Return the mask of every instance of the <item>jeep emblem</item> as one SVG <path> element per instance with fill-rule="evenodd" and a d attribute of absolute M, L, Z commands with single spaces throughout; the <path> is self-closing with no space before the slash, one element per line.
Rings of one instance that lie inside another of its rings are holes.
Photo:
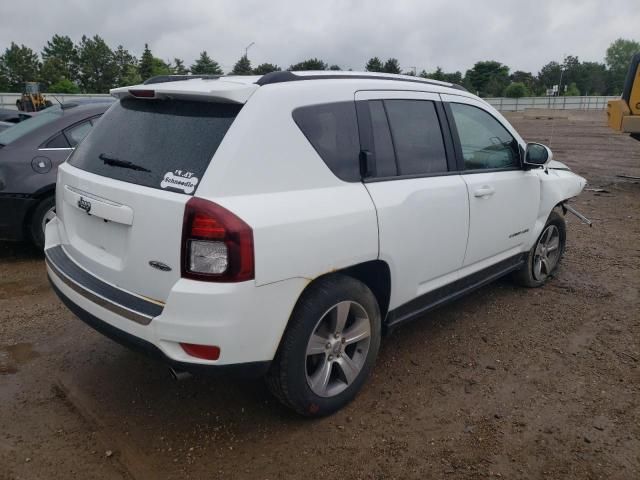
<path fill-rule="evenodd" d="M 85 210 L 88 215 L 91 210 L 91 204 L 90 202 L 85 200 L 84 198 L 80 197 L 80 198 L 77 203 L 77 205 L 80 209 Z"/>

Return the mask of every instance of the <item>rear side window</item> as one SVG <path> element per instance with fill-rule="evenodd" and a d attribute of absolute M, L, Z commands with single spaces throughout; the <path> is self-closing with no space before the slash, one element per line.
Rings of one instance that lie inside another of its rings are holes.
<path fill-rule="evenodd" d="M 145 100 L 126 98 L 116 103 L 101 117 L 100 121 L 74 152 L 68 162 L 76 167 L 96 174 L 139 185 L 190 194 L 194 192 L 217 149 L 241 108 L 241 105 L 177 100 Z"/>
<path fill-rule="evenodd" d="M 447 163 L 444 143 L 434 103 L 426 100 L 385 100 L 384 103 L 389 123 L 397 160 L 398 175 L 410 175 L 436 173 L 442 173 L 447 171 Z"/>
<path fill-rule="evenodd" d="M 84 138 L 89 132 L 92 127 L 91 121 L 86 121 L 65 130 L 65 135 L 69 142 L 72 147 L 76 147 Z"/>
<path fill-rule="evenodd" d="M 354 102 L 337 102 L 335 103 L 323 104 L 301 107 L 294 110 L 292 115 L 295 122 L 325 163 L 338 178 L 351 182 L 360 180 L 359 165 L 359 159 L 360 148 L 355 107 Z"/>

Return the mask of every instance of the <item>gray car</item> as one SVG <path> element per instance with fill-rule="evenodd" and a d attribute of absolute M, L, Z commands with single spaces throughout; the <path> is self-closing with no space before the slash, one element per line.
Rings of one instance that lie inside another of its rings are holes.
<path fill-rule="evenodd" d="M 9 240 L 30 240 L 41 249 L 44 243 L 44 226 L 55 214 L 55 185 L 58 165 L 65 161 L 74 148 L 87 134 L 97 120 L 110 107 L 109 103 L 73 104 L 51 107 L 26 120 L 0 132 L 0 239 Z"/>

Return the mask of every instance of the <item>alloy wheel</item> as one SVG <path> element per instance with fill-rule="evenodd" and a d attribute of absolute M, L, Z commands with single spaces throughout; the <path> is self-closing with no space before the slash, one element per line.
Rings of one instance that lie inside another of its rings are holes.
<path fill-rule="evenodd" d="M 560 258 L 561 253 L 560 248 L 560 234 L 559 229 L 552 224 L 547 226 L 540 237 L 535 249 L 533 261 L 533 276 L 538 281 L 543 281 L 553 272 Z"/>
<path fill-rule="evenodd" d="M 306 352 L 306 376 L 308 385 L 315 394 L 322 397 L 332 397 L 342 392 L 355 381 L 365 364 L 371 340 L 371 322 L 365 309 L 358 303 L 351 301 L 343 301 L 330 308 L 318 322 L 308 342 Z"/>

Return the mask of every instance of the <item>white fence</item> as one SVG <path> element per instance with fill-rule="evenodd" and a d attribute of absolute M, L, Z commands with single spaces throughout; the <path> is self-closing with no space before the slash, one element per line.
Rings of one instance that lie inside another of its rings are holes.
<path fill-rule="evenodd" d="M 602 110 L 606 109 L 608 100 L 621 98 L 617 96 L 561 96 L 559 97 L 534 97 L 512 98 L 501 97 L 497 98 L 485 98 L 485 100 L 495 108 L 500 111 L 508 112 L 523 111 L 527 109 L 544 109 L 575 110 Z"/>
<path fill-rule="evenodd" d="M 533 108 L 542 109 L 558 109 L 562 110 L 566 109 L 579 110 L 601 110 L 606 109 L 607 101 L 611 99 L 617 99 L 617 96 L 565 96 L 561 97 L 525 97 L 516 99 L 503 97 L 493 98 L 486 98 L 485 100 L 497 109 L 501 111 L 522 111 Z M 44 94 L 55 104 L 54 96 L 61 102 L 71 102 L 74 98 L 93 99 L 108 97 L 108 94 Z M 21 95 L 13 93 L 0 93 L 0 108 L 5 108 L 16 109 L 15 102 Z"/>
<path fill-rule="evenodd" d="M 55 99 L 56 99 L 62 103 L 71 102 L 76 98 L 89 99 L 98 99 L 110 96 L 107 94 L 54 94 L 44 93 L 45 97 L 55 105 L 57 103 Z M 11 109 L 16 109 L 16 102 L 22 95 L 15 93 L 0 93 L 0 108 Z"/>

